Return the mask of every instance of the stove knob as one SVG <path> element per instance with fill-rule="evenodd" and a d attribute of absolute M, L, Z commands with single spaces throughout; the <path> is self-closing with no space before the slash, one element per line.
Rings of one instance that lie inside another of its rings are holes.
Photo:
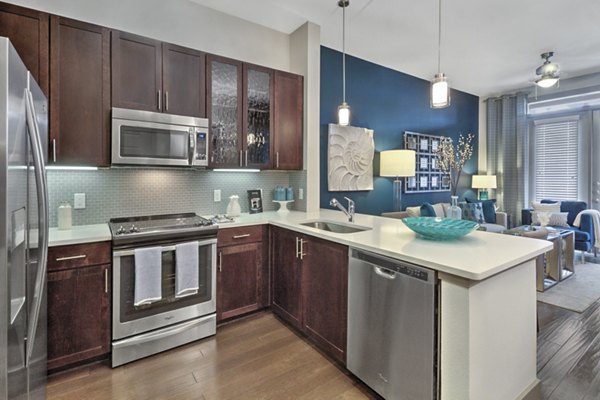
<path fill-rule="evenodd" d="M 116 233 L 117 235 L 121 234 L 125 234 L 126 232 L 123 226 L 121 226 L 117 229 Z"/>
<path fill-rule="evenodd" d="M 139 228 L 138 228 L 134 225 L 132 224 L 130 228 L 129 229 L 129 233 L 135 233 L 139 232 Z"/>

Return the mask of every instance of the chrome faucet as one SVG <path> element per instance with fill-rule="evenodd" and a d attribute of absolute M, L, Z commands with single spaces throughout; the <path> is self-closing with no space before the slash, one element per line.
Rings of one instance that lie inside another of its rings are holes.
<path fill-rule="evenodd" d="M 336 198 L 332 198 L 330 201 L 330 206 L 336 207 L 344 213 L 348 218 L 349 222 L 354 222 L 355 204 L 353 200 L 347 197 L 343 197 L 348 201 L 348 209 L 347 209 L 341 204 L 340 204 Z"/>

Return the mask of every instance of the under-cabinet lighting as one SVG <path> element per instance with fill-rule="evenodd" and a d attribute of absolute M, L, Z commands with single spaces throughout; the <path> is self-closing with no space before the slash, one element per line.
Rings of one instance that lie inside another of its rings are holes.
<path fill-rule="evenodd" d="M 258 169 L 215 169 L 212 171 L 219 172 L 260 172 L 260 170 Z"/>
<path fill-rule="evenodd" d="M 78 171 L 94 171 L 98 170 L 98 167 L 88 166 L 56 166 L 50 165 L 52 166 L 46 166 L 46 170 L 59 170 Z"/>

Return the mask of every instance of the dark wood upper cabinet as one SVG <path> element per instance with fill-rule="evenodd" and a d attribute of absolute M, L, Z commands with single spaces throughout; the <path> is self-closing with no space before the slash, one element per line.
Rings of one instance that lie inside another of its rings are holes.
<path fill-rule="evenodd" d="M 113 75 L 112 86 L 112 106 L 117 107 L 143 110 L 198 117 L 206 116 L 205 97 L 205 53 L 123 32 L 112 31 L 112 71 Z"/>
<path fill-rule="evenodd" d="M 39 11 L 20 7 L 4 3 L 0 3 L 0 36 L 8 37 L 11 41 L 26 66 L 32 73 L 43 92 L 48 96 L 49 92 L 49 81 L 48 77 L 49 71 L 49 14 Z"/>
<path fill-rule="evenodd" d="M 243 167 L 242 143 L 243 139 L 243 104 L 242 100 L 243 86 L 243 75 L 242 62 L 235 60 L 208 54 L 206 59 L 207 115 L 210 125 L 209 166 L 215 168 L 231 167 L 236 168 Z"/>
<path fill-rule="evenodd" d="M 110 32 L 106 28 L 52 15 L 50 30 L 51 35 L 50 54 L 50 81 L 51 87 L 50 108 L 50 160 L 60 164 L 106 166 L 110 164 Z"/>
<path fill-rule="evenodd" d="M 205 96 L 206 91 L 205 84 L 205 53 L 170 44 L 164 43 L 162 53 L 163 71 L 164 111 L 168 113 L 188 116 L 203 117 L 206 115 Z"/>
<path fill-rule="evenodd" d="M 303 76 L 275 70 L 274 81 L 274 123 L 273 146 L 274 159 L 273 162 L 273 169 L 290 170 L 300 170 L 303 166 L 303 89 Z"/>
<path fill-rule="evenodd" d="M 162 78 L 162 42 L 128 33 L 112 31 L 112 107 L 128 108 L 151 111 L 162 111 L 163 105 Z"/>

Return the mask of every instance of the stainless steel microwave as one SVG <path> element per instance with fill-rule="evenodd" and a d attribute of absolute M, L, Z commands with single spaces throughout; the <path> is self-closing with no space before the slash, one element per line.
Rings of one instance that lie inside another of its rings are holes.
<path fill-rule="evenodd" d="M 208 167 L 208 138 L 209 132 L 207 119 L 136 110 L 117 108 L 112 108 L 112 144 L 111 165 L 177 166 L 186 167 Z"/>

